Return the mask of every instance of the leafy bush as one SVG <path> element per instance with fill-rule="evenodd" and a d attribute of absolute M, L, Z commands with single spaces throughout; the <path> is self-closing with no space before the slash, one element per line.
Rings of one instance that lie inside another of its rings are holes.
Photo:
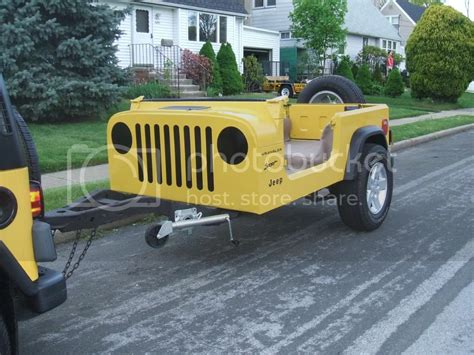
<path fill-rule="evenodd" d="M 262 73 L 263 72 L 261 63 L 259 63 L 256 57 L 252 55 L 253 56 L 243 57 L 244 74 L 242 76 L 245 88 L 245 91 L 250 92 L 256 92 L 261 90 L 264 81 L 264 77 Z"/>
<path fill-rule="evenodd" d="M 235 55 L 230 44 L 228 43 L 223 43 L 217 55 L 217 61 L 219 62 L 221 73 L 221 77 L 224 78 L 223 83 L 223 95 L 232 95 L 241 93 L 243 90 L 243 84 L 241 76 L 238 69 Z"/>
<path fill-rule="evenodd" d="M 133 85 L 129 87 L 125 94 L 125 98 L 133 99 L 138 97 L 143 96 L 148 99 L 157 98 L 169 98 L 175 96 L 172 92 L 169 87 L 159 83 L 160 82 L 148 82 L 148 83 Z"/>
<path fill-rule="evenodd" d="M 211 63 L 212 69 L 212 73 L 211 84 L 209 85 L 210 91 L 207 91 L 215 94 L 211 96 L 217 96 L 223 92 L 223 86 L 219 63 L 218 63 L 215 52 L 211 43 L 211 42 L 207 41 L 201 49 L 199 54 L 209 59 Z"/>
<path fill-rule="evenodd" d="M 359 68 L 357 64 L 355 63 L 354 62 L 351 68 L 352 73 L 354 78 L 358 77 L 357 76 L 357 75 Z"/>
<path fill-rule="evenodd" d="M 367 95 L 372 93 L 372 89 L 373 83 L 371 77 L 371 75 L 368 64 L 364 64 L 359 68 L 356 79 L 356 83 L 363 92 L 363 93 Z"/>
<path fill-rule="evenodd" d="M 362 50 L 358 54 L 356 60 L 359 65 L 366 64 L 373 68 L 374 68 L 376 64 L 382 65 L 385 64 L 386 59 L 388 54 L 386 50 L 375 46 L 364 46 Z"/>
<path fill-rule="evenodd" d="M 474 79 L 474 23 L 466 17 L 449 6 L 430 6 L 425 12 L 409 39 L 406 47 L 407 67 L 410 74 L 410 80 L 412 96 L 416 98 L 431 98 L 435 100 L 454 102 L 461 96 L 466 89 L 470 81 Z"/>
<path fill-rule="evenodd" d="M 388 76 L 384 91 L 385 95 L 388 96 L 393 97 L 397 97 L 402 95 L 404 91 L 404 86 L 403 82 L 402 77 L 399 70 L 397 68 L 393 68 L 390 72 Z"/>
<path fill-rule="evenodd" d="M 381 67 L 379 63 L 378 62 L 375 66 L 373 74 L 373 81 L 378 84 L 383 85 L 384 81 L 383 75 L 382 74 Z"/>
<path fill-rule="evenodd" d="M 212 69 L 212 65 L 210 60 L 204 56 L 194 53 L 187 49 L 185 49 L 182 54 L 182 62 L 183 72 L 188 79 L 192 79 L 194 83 L 198 85 L 202 88 L 206 87 L 212 80 L 211 75 Z"/>
<path fill-rule="evenodd" d="M 343 57 L 336 70 L 336 74 L 344 77 L 354 82 L 354 77 L 351 68 L 350 63 L 350 59 L 347 57 Z"/>
<path fill-rule="evenodd" d="M 0 68 L 7 80 L 12 98 L 22 115 L 30 120 L 47 121 L 56 121 L 95 117 L 119 100 L 123 91 L 120 86 L 126 84 L 127 78 L 125 72 L 117 66 L 116 49 L 115 42 L 120 35 L 119 25 L 124 17 L 124 12 L 112 10 L 109 6 L 95 3 L 91 0 L 68 0 L 66 5 L 56 0 L 43 0 L 41 1 L 2 1 L 0 13 L 0 46 L 1 50 Z"/>

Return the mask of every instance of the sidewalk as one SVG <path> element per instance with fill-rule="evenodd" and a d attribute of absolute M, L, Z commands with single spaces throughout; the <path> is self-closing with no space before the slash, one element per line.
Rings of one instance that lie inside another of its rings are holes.
<path fill-rule="evenodd" d="M 109 179 L 108 168 L 108 164 L 89 167 L 82 169 L 76 169 L 46 174 L 42 175 L 42 184 L 44 189 L 46 189 L 69 186 L 68 184 L 78 185 L 82 182 L 91 182 L 105 180 Z M 436 113 L 432 113 L 420 116 L 405 118 L 390 121 L 390 126 L 398 126 L 411 123 L 446 118 L 461 115 L 470 115 L 474 116 L 474 108 L 467 108 L 469 109 L 464 109 L 448 111 L 444 111 Z"/>

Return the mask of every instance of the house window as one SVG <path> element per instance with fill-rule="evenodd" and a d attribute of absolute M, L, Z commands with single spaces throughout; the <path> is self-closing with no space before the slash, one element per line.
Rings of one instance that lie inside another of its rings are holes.
<path fill-rule="evenodd" d="M 276 6 L 276 0 L 267 0 L 267 7 Z"/>
<path fill-rule="evenodd" d="M 382 40 L 382 48 L 386 50 L 387 51 L 396 51 L 397 47 L 397 43 L 396 41 L 386 40 Z"/>
<path fill-rule="evenodd" d="M 141 33 L 149 33 L 149 11 L 147 10 L 136 10 L 135 15 L 136 13 L 136 32 Z"/>
<path fill-rule="evenodd" d="M 291 33 L 288 31 L 284 32 L 281 32 L 281 39 L 290 39 L 291 37 Z"/>
<path fill-rule="evenodd" d="M 255 8 L 259 8 L 264 7 L 264 0 L 254 0 L 254 6 Z"/>
<path fill-rule="evenodd" d="M 193 41 L 197 41 L 197 12 L 189 12 L 188 15 L 188 40 Z"/>
<path fill-rule="evenodd" d="M 397 14 L 397 16 L 386 16 L 387 20 L 398 30 L 400 29 L 400 18 Z"/>
<path fill-rule="evenodd" d="M 227 41 L 227 17 L 223 16 L 220 16 L 219 21 L 219 31 L 220 43 L 226 43 Z"/>
<path fill-rule="evenodd" d="M 216 43 L 217 41 L 217 36 L 218 16 L 216 15 L 208 14 L 204 13 L 200 13 L 199 18 L 199 24 L 200 28 L 199 33 L 200 33 L 199 37 L 201 42 L 205 42 L 208 41 Z"/>
<path fill-rule="evenodd" d="M 369 45 L 369 38 L 367 37 L 363 37 L 363 47 L 365 47 Z"/>

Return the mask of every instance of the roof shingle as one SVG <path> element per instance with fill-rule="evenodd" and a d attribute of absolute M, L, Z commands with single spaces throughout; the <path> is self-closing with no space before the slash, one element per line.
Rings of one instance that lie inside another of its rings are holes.
<path fill-rule="evenodd" d="M 164 0 L 164 2 L 172 3 L 180 5 L 189 6 L 219 11 L 238 13 L 243 15 L 247 15 L 244 4 L 244 0 Z"/>
<path fill-rule="evenodd" d="M 395 0 L 398 4 L 410 17 L 414 22 L 418 22 L 421 17 L 426 9 L 425 7 L 415 5 L 411 3 L 406 0 Z"/>

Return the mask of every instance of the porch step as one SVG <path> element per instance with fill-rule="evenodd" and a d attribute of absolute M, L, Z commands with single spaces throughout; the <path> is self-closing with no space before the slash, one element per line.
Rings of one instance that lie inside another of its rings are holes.
<path fill-rule="evenodd" d="M 180 85 L 193 85 L 193 83 L 192 79 L 186 79 L 180 78 L 179 81 Z M 164 84 L 168 85 L 172 85 L 177 81 L 173 80 L 162 80 Z"/>
<path fill-rule="evenodd" d="M 185 92 L 181 92 L 180 95 L 181 98 L 202 98 L 206 97 L 206 93 L 202 91 L 189 91 Z"/>
<path fill-rule="evenodd" d="M 173 85 L 170 87 L 174 90 L 178 90 L 183 93 L 184 92 L 197 92 L 199 91 L 199 87 L 200 86 L 191 84 L 185 85 L 180 84 L 179 86 L 177 85 Z"/>

